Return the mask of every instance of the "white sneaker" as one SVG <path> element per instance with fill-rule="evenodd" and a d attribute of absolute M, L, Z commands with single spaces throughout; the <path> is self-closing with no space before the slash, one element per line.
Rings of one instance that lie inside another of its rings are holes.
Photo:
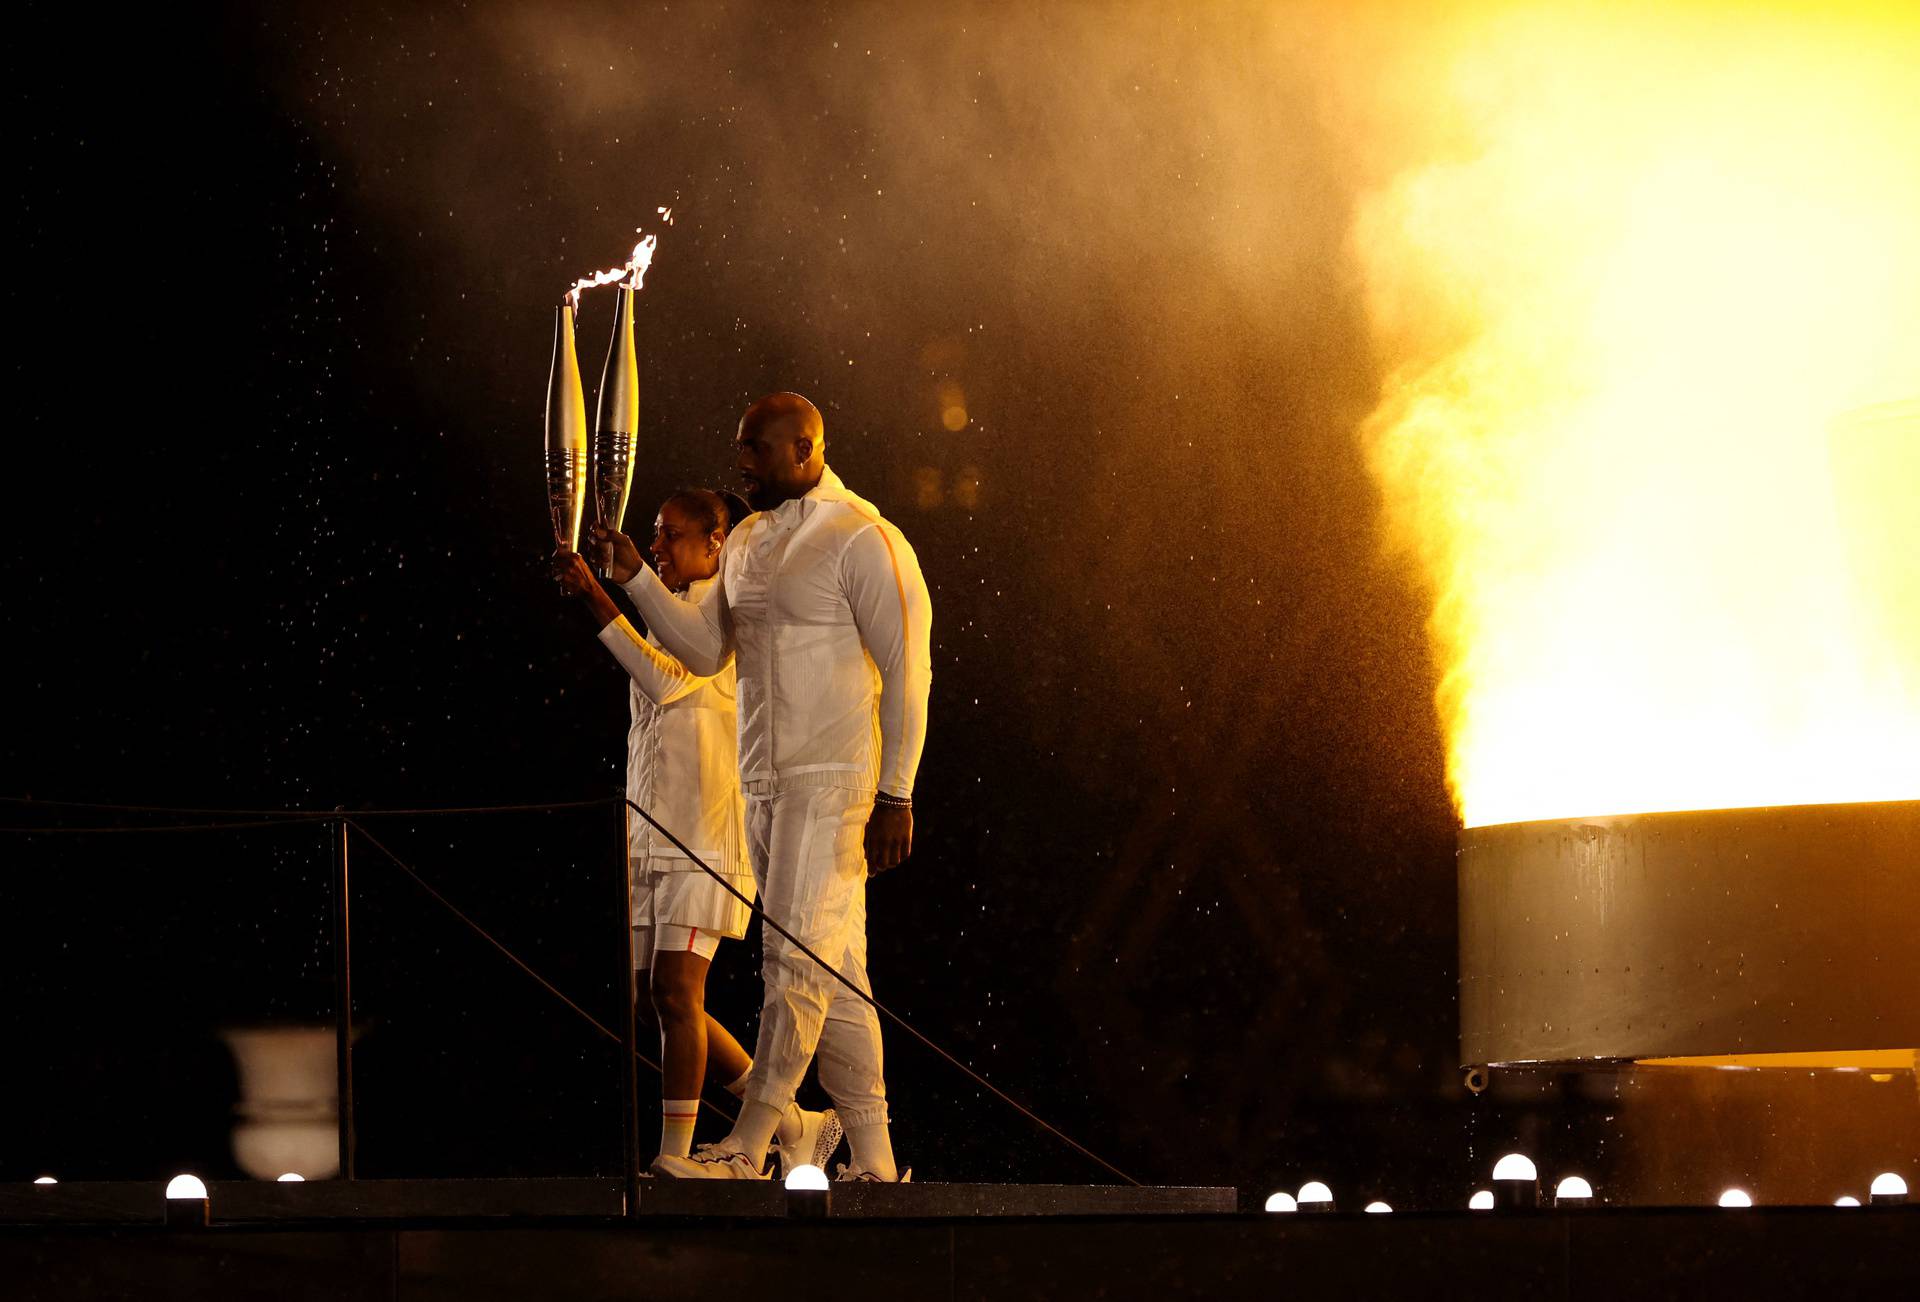
<path fill-rule="evenodd" d="M 782 1178 L 788 1177 L 797 1166 L 810 1164 L 824 1171 L 830 1159 L 842 1142 L 844 1130 L 835 1110 L 829 1108 L 819 1112 L 800 1110 L 802 1128 L 799 1137 L 790 1144 L 776 1144 L 775 1148 L 780 1158 Z"/>
<path fill-rule="evenodd" d="M 872 1182 L 883 1183 L 887 1182 L 908 1183 L 912 1178 L 912 1168 L 906 1168 L 901 1170 L 896 1181 L 888 1181 L 874 1172 L 862 1169 L 856 1169 L 843 1162 L 838 1166 L 834 1178 L 835 1182 Z"/>
<path fill-rule="evenodd" d="M 709 1179 L 764 1180 L 769 1177 L 746 1153 L 714 1143 L 701 1145 L 689 1158 L 663 1154 L 656 1158 L 651 1169 L 660 1175 L 678 1179 Z"/>

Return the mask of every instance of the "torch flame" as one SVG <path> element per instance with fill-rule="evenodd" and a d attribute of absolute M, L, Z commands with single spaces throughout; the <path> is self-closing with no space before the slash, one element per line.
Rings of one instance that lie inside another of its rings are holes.
<path fill-rule="evenodd" d="M 1905 419 L 1920 383 L 1920 8 L 1695 5 L 1486 12 L 1472 18 L 1423 110 L 1440 109 L 1453 156 L 1401 172 L 1366 198 L 1355 239 L 1389 383 L 1363 434 L 1394 542 L 1414 559 L 1429 588 L 1451 788 L 1467 825 L 1655 810 L 1915 798 L 1920 785 L 1920 419 Z M 1844 471 L 1852 428 L 1878 428 L 1865 474 Z M 1866 407 L 1895 417 L 1861 422 Z"/>
<path fill-rule="evenodd" d="M 644 276 L 651 264 L 658 239 L 656 235 L 644 235 L 621 266 L 595 272 L 576 281 L 566 294 L 569 304 L 577 314 L 583 292 L 588 289 L 624 281 L 628 287 L 637 291 L 642 287 Z M 663 215 L 670 215 L 669 210 L 661 209 Z"/>

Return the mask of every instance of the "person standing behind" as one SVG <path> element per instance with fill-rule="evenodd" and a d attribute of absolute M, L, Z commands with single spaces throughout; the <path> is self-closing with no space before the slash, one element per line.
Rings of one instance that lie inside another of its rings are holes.
<path fill-rule="evenodd" d="M 696 675 L 633 628 L 575 552 L 557 553 L 554 574 L 564 592 L 583 599 L 599 630 L 599 638 L 630 675 L 627 798 L 647 810 L 750 900 L 755 889 L 746 856 L 737 763 L 735 677 L 732 667 L 710 676 Z M 662 1117 L 660 1149 L 654 1162 L 689 1154 L 704 1080 L 717 1080 L 737 1096 L 744 1092 L 752 1062 L 735 1038 L 704 1010 L 705 980 L 721 939 L 743 938 L 751 910 L 644 820 L 632 815 L 628 858 L 632 875 L 636 1007 L 651 1008 L 661 1033 Z M 681 490 L 661 505 L 651 548 L 662 584 L 676 599 L 694 599 L 711 581 L 732 514 L 723 497 L 708 490 Z M 820 1114 L 789 1107 L 780 1120 L 782 1166 L 824 1165 L 840 1142 L 841 1126 L 832 1109 Z"/>
<path fill-rule="evenodd" d="M 826 464 L 823 422 L 814 404 L 794 393 L 775 393 L 753 404 L 738 423 L 736 466 L 755 511 L 727 538 L 714 584 L 683 602 L 642 565 L 632 541 L 599 527 L 593 537 L 611 546 L 609 576 L 621 583 L 663 645 L 696 673 L 717 674 L 738 659 L 741 767 L 749 848 L 764 912 L 832 967 L 867 992 L 866 877 L 904 861 L 913 846 L 912 788 L 924 742 L 931 673 L 929 596 L 916 557 L 898 529 L 847 488 Z M 730 1135 L 686 1158 L 662 1158 L 660 1173 L 691 1178 L 762 1179 L 766 1152 L 817 1049 L 820 1079 L 847 1130 L 852 1161 L 839 1178 L 892 1181 L 900 1178 L 891 1146 L 879 1022 L 871 1006 L 770 927 L 763 931 L 765 1000 L 746 1100 Z"/>

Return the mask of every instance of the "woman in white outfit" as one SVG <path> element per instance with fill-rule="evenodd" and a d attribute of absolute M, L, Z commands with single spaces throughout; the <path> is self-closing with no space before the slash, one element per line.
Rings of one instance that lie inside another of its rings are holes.
<path fill-rule="evenodd" d="M 753 1061 L 732 1034 L 704 1010 L 705 980 L 721 940 L 744 938 L 755 888 L 743 831 L 743 801 L 738 778 L 735 673 L 731 665 L 710 676 L 697 675 L 639 631 L 616 607 L 575 552 L 555 556 L 555 576 L 565 591 L 584 600 L 599 629 L 599 639 L 629 673 L 630 720 L 626 797 L 650 813 L 740 894 L 735 896 L 639 815 L 630 815 L 629 859 L 632 876 L 636 1006 L 652 1012 L 660 1030 L 663 1074 L 660 1159 L 689 1153 L 704 1081 L 717 1081 L 738 1097 L 744 1093 Z M 695 598 L 710 583 L 734 513 L 718 493 L 695 489 L 676 492 L 659 509 L 650 550 L 663 585 L 683 600 Z M 836 1114 L 805 1112 L 795 1106 L 783 1115 L 780 1151 L 785 1168 L 808 1162 L 824 1166 L 842 1136 Z"/>

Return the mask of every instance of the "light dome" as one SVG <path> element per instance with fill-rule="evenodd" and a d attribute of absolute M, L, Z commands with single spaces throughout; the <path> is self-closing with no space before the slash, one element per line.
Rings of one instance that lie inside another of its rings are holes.
<path fill-rule="evenodd" d="M 174 1177 L 167 1185 L 165 1195 L 167 1199 L 207 1199 L 208 1193 L 205 1184 L 199 1177 L 191 1174 L 181 1174 Z"/>
<path fill-rule="evenodd" d="M 1319 1181 L 1309 1181 L 1301 1187 L 1297 1195 L 1299 1203 L 1320 1203 L 1333 1201 L 1333 1195 L 1329 1186 Z"/>
<path fill-rule="evenodd" d="M 823 1169 L 813 1164 L 801 1164 L 785 1177 L 785 1187 L 791 1191 L 826 1191 L 829 1187 L 829 1180 Z"/>
<path fill-rule="evenodd" d="M 1533 1181 L 1537 1179 L 1537 1169 L 1531 1159 L 1519 1153 L 1510 1153 L 1499 1159 L 1493 1171 L 1492 1178 L 1496 1180 L 1504 1180 Z"/>

